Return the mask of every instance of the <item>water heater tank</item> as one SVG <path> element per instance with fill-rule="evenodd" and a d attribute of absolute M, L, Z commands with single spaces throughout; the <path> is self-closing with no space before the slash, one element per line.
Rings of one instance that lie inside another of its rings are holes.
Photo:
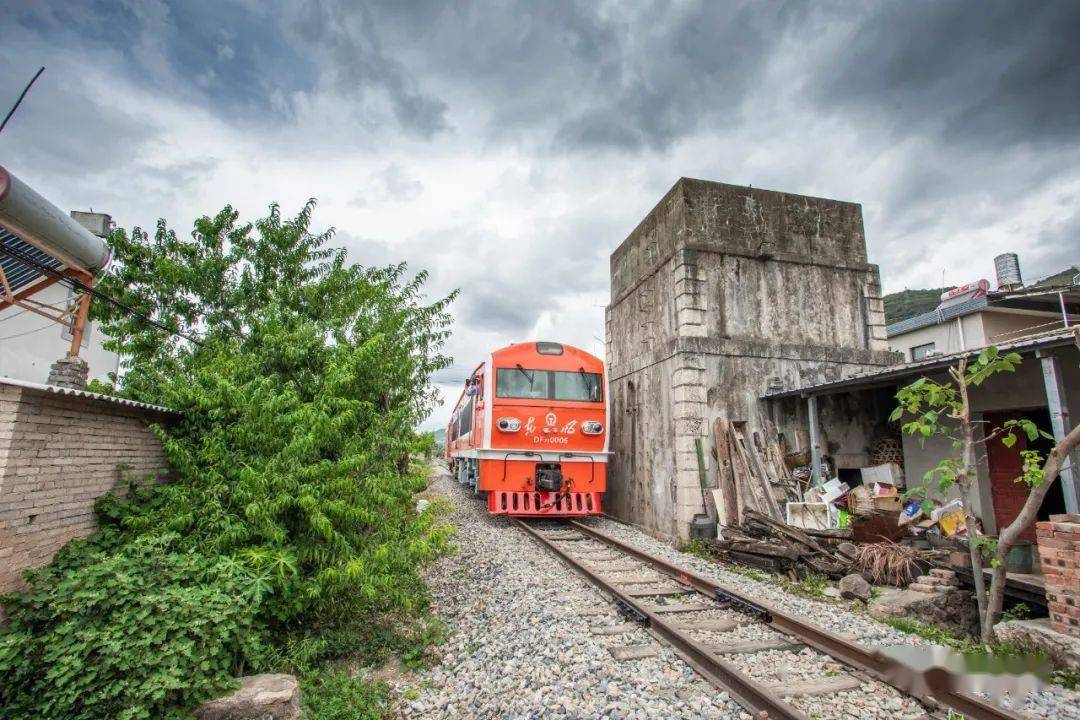
<path fill-rule="evenodd" d="M 64 263 L 94 273 L 107 265 L 110 257 L 110 249 L 103 239 L 92 234 L 78 222 L 40 195 L 5 168 L 0 165 L 0 226 Z"/>
<path fill-rule="evenodd" d="M 998 288 L 1000 290 L 1014 290 L 1023 286 L 1019 265 L 1018 257 L 1016 253 L 1005 253 L 995 257 L 994 259 Z"/>

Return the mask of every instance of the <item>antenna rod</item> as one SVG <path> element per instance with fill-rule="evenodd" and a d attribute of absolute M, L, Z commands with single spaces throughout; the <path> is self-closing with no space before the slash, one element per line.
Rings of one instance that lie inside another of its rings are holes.
<path fill-rule="evenodd" d="M 0 132 L 2 132 L 4 128 L 19 106 L 31 87 L 44 71 L 46 67 L 42 66 L 33 77 L 23 90 L 14 104 L 5 117 L 2 123 L 0 123 Z"/>

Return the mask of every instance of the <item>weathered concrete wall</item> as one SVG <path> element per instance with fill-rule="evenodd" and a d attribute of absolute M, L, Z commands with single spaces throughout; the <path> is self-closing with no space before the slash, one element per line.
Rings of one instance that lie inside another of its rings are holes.
<path fill-rule="evenodd" d="M 719 415 L 759 427 L 764 408 L 759 399 L 767 390 L 841 377 L 899 360 L 887 351 L 877 266 L 867 264 L 860 205 L 682 178 L 611 256 L 612 297 L 607 313 L 607 348 L 613 405 L 612 470 L 607 503 L 611 513 L 666 535 L 686 535 L 692 515 L 702 511 L 694 438 L 702 437 L 710 448 L 709 428 Z M 796 418 L 781 417 L 780 427 L 793 435 L 800 426 Z M 867 446 L 869 439 L 848 439 L 846 444 Z"/>
<path fill-rule="evenodd" d="M 148 422 L 165 420 L 161 414 L 100 399 L 67 395 L 0 382 L 0 593 L 12 592 L 22 585 L 22 570 L 46 564 L 65 542 L 91 534 L 97 527 L 92 503 L 110 489 L 125 493 L 128 479 L 141 480 L 149 476 L 165 478 L 168 472 L 164 453 L 156 435 L 149 429 Z"/>

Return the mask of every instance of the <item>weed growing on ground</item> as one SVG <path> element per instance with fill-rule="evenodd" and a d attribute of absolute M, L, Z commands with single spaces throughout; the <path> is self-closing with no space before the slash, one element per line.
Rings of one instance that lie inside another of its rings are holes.
<path fill-rule="evenodd" d="M 830 585 L 828 577 L 824 575 L 815 573 L 810 573 L 796 583 L 788 582 L 785 587 L 792 593 L 799 596 L 811 599 L 820 599 L 825 597 L 824 591 Z"/>
<path fill-rule="evenodd" d="M 1051 678 L 1055 683 L 1072 690 L 1080 690 L 1080 669 L 1068 669 L 1058 670 L 1052 673 Z"/>
<path fill-rule="evenodd" d="M 303 695 L 304 717 L 308 720 L 379 720 L 390 711 L 390 694 L 387 686 L 381 683 L 370 683 L 349 673 L 345 668 L 327 667 L 302 675 L 301 688 Z"/>
<path fill-rule="evenodd" d="M 678 550 L 683 553 L 690 554 L 706 560 L 711 560 L 715 559 L 710 552 L 710 547 L 708 542 L 699 538 L 695 538 L 682 543 L 678 546 Z"/>

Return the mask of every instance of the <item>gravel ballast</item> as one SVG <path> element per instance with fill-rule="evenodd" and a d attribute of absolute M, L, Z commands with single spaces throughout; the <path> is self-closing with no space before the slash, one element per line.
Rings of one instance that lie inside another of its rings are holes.
<path fill-rule="evenodd" d="M 485 504 L 441 469 L 433 478 L 430 491 L 448 498 L 454 507 L 448 520 L 456 526 L 458 551 L 436 562 L 425 574 L 433 599 L 433 611 L 447 622 L 451 637 L 436 650 L 442 662 L 418 675 L 399 707 L 402 718 L 734 718 L 749 720 L 751 716 L 726 695 L 705 682 L 669 648 L 641 627 L 627 624 L 609 601 L 547 550 L 512 526 L 508 519 L 488 515 Z M 817 624 L 865 645 L 922 644 L 922 639 L 896 630 L 841 605 L 806 599 L 703 559 L 683 553 L 633 527 L 604 518 L 591 518 L 588 524 L 627 543 Z M 876 682 L 848 692 L 794 698 L 790 701 L 813 718 L 852 717 L 897 720 L 922 714 L 917 703 Z M 807 651 L 804 666 L 792 652 L 771 651 L 727 658 L 768 684 L 813 678 L 814 674 L 839 672 L 830 659 Z M 1080 695 L 1056 688 L 1029 699 L 1022 711 L 1038 717 L 1080 719 Z M 722 638 L 728 641 L 758 639 L 773 631 L 750 624 L 735 629 Z M 616 661 L 611 649 L 633 646 L 652 657 Z M 705 610 L 697 617 L 731 617 L 729 610 Z M 654 577 L 652 570 L 635 570 L 626 575 Z M 721 641 L 722 635 L 709 633 L 698 638 Z M 586 554 L 604 549 L 580 544 Z"/>

